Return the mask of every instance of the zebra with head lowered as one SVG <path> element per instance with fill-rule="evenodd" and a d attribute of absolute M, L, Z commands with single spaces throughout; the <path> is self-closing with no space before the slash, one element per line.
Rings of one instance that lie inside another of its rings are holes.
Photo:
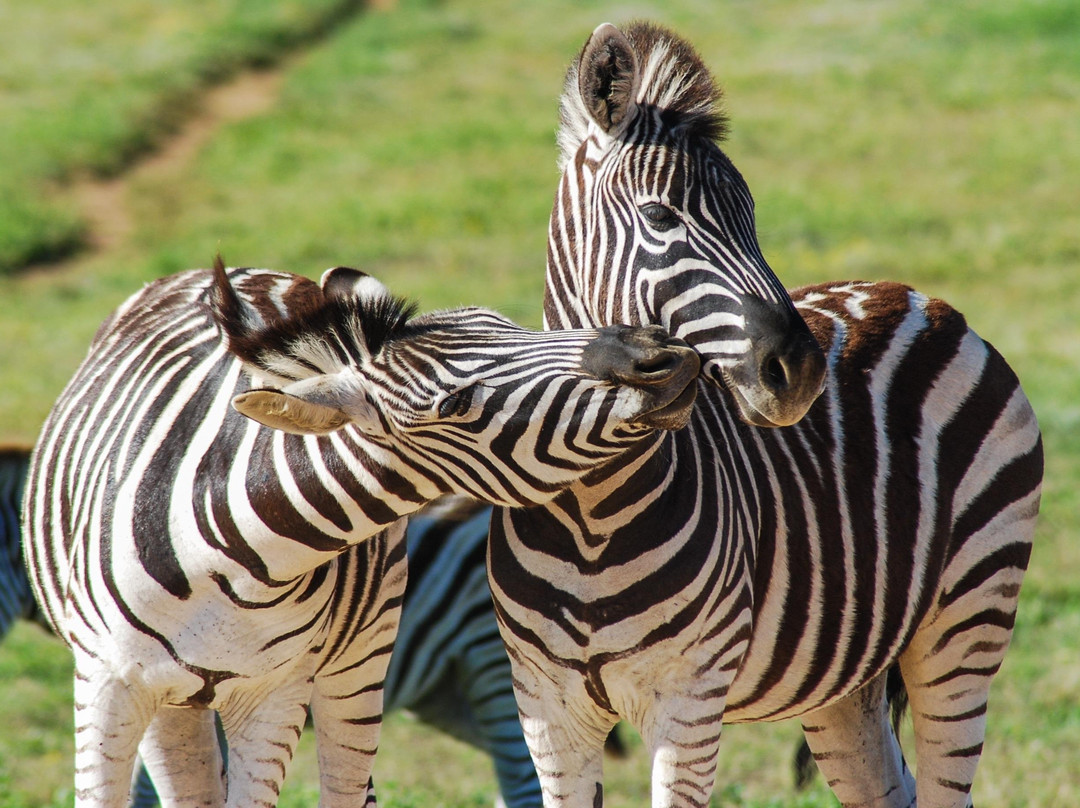
<path fill-rule="evenodd" d="M 689 428 L 649 439 L 539 508 L 502 511 L 494 517 L 488 560 L 492 592 L 513 666 L 522 723 L 549 805 L 597 805 L 602 795 L 601 746 L 617 716 L 635 724 L 652 754 L 653 806 L 705 806 L 713 787 L 722 723 L 800 717 L 818 765 L 843 805 L 966 806 L 984 738 L 988 689 L 1008 647 L 1038 508 L 1042 475 L 1041 436 L 1032 410 L 1008 364 L 950 306 L 895 283 L 843 282 L 784 292 L 757 247 L 751 195 L 742 177 L 716 144 L 725 127 L 712 77 L 689 45 L 664 29 L 638 22 L 624 31 L 602 24 L 567 75 L 559 137 L 562 172 L 550 224 L 545 320 L 548 328 L 656 323 L 700 352 L 703 378 Z M 910 698 L 919 774 L 914 782 L 887 719 L 886 673 L 897 664 Z"/>
<path fill-rule="evenodd" d="M 298 276 L 248 269 L 226 272 L 219 262 L 214 271 L 191 271 L 157 281 L 130 298 L 98 329 L 86 358 L 50 413 L 34 452 L 24 498 L 25 547 L 31 580 L 43 614 L 75 655 L 75 795 L 77 805 L 124 805 L 137 747 L 166 803 L 274 805 L 310 701 L 320 769 L 321 805 L 364 803 L 380 723 L 383 679 L 394 639 L 406 575 L 403 517 L 444 493 L 457 492 L 502 505 L 537 504 L 659 429 L 685 425 L 696 394 L 697 354 L 654 327 L 535 334 L 481 308 L 439 312 L 411 319 L 409 309 L 355 270 L 329 270 L 320 286 Z M 212 711 L 219 713 L 230 749 L 224 779 Z"/>

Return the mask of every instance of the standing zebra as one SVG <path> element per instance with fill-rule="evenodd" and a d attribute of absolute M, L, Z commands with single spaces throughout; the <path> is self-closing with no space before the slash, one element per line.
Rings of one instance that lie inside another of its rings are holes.
<path fill-rule="evenodd" d="M 636 725 L 651 752 L 653 806 L 703 806 L 713 789 L 722 723 L 801 718 L 810 749 L 843 805 L 967 806 L 985 732 L 988 689 L 1008 647 L 1037 514 L 1042 474 L 1041 439 L 1034 414 L 1009 366 L 949 305 L 894 283 L 835 283 L 799 289 L 791 297 L 828 361 L 807 346 L 805 327 L 758 249 L 749 188 L 716 143 L 725 128 L 713 79 L 689 45 L 663 29 L 639 22 L 624 30 L 600 25 L 568 72 L 561 110 L 561 178 L 551 217 L 545 311 L 547 328 L 592 327 L 613 323 L 659 323 L 700 351 L 703 381 L 689 429 L 656 435 L 540 508 L 502 511 L 494 517 L 488 563 L 493 596 L 512 662 L 523 726 L 549 806 L 600 804 L 602 739 L 618 716 Z M 883 698 L 887 671 L 898 664 L 911 701 L 919 777 L 907 771 Z"/>
<path fill-rule="evenodd" d="M 379 729 L 384 679 L 406 577 L 403 516 L 445 493 L 456 492 L 503 505 L 541 504 L 570 483 L 661 429 L 684 425 L 696 395 L 697 355 L 657 327 L 542 334 L 526 331 L 490 311 L 467 309 L 418 317 L 366 275 L 342 268 L 327 271 L 320 286 L 297 276 L 250 269 L 226 272 L 218 261 L 214 271 L 191 271 L 157 281 L 129 299 L 98 329 L 87 357 L 54 407 L 35 449 L 23 505 L 29 575 L 43 613 L 75 655 L 75 795 L 77 805 L 123 805 L 137 746 L 164 800 L 243 806 L 274 804 L 310 702 L 316 732 L 322 805 L 364 803 Z M 229 746 L 228 777 L 223 779 L 212 710 L 219 712 Z"/>

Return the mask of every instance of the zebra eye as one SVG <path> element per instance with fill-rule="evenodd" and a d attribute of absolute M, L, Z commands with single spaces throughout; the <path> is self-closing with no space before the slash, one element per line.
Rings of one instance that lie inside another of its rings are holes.
<path fill-rule="evenodd" d="M 462 417 L 468 413 L 473 403 L 473 392 L 472 388 L 466 388 L 449 395 L 440 402 L 437 409 L 439 417 L 445 419 L 456 417 Z"/>
<path fill-rule="evenodd" d="M 679 223 L 679 218 L 677 213 L 669 207 L 659 203 L 647 203 L 639 207 L 640 212 L 653 228 L 659 231 L 666 231 L 671 229 Z"/>

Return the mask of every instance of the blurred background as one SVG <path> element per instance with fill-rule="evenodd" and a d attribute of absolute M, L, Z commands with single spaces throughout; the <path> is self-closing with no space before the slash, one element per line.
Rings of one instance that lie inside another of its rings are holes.
<path fill-rule="evenodd" d="M 763 252 L 787 286 L 843 278 L 899 280 L 955 304 L 1016 369 L 1041 419 L 1048 454 L 1043 513 L 1010 655 L 995 683 L 974 803 L 993 806 L 1075 806 L 1080 800 L 1080 544 L 1080 144 L 1080 5 L 1073 0 L 819 0 L 729 0 L 595 1 L 403 0 L 366 3 L 339 0 L 5 0 L 0 12 L 0 444 L 30 444 L 101 320 L 143 282 L 188 267 L 208 266 L 219 250 L 229 265 L 268 267 L 316 276 L 329 265 L 357 265 L 428 309 L 461 304 L 487 304 L 530 326 L 539 326 L 548 212 L 557 181 L 554 138 L 563 72 L 597 23 L 648 17 L 691 39 L 724 88 L 733 131 L 725 148 L 754 191 Z M 71 804 L 71 667 L 66 649 L 33 626 L 20 626 L 0 647 L 0 807 Z M 487 806 L 496 791 L 487 759 L 400 714 L 389 720 L 375 770 L 381 803 L 392 806 Z M 726 728 L 715 806 L 813 806 L 834 804 L 820 778 L 808 792 L 795 793 L 790 762 L 801 732 L 791 723 Z M 647 802 L 647 760 L 629 732 L 630 757 L 607 765 L 607 805 Z M 288 807 L 317 801 L 313 748 L 306 734 L 281 801 Z"/>

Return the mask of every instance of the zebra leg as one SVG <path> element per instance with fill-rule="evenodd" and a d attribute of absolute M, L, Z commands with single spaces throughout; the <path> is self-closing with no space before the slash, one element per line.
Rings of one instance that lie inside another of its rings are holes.
<path fill-rule="evenodd" d="M 603 802 L 603 754 L 605 740 L 618 717 L 599 708 L 586 692 L 583 680 L 575 673 L 558 668 L 545 672 L 515 654 L 511 654 L 515 689 L 523 731 L 540 783 L 545 808 L 600 808 Z M 556 679 L 551 675 L 561 670 L 565 674 Z"/>
<path fill-rule="evenodd" d="M 253 808 L 260 805 L 269 808 L 276 805 L 282 784 L 306 720 L 306 707 L 311 694 L 311 677 L 301 677 L 270 691 L 237 693 L 226 702 L 220 712 L 227 743 L 227 808 Z"/>
<path fill-rule="evenodd" d="M 153 716 L 156 706 L 149 693 L 116 678 L 102 666 L 86 664 L 76 649 L 76 667 L 74 683 L 75 762 L 75 805 L 120 808 L 127 805 L 138 744 Z"/>
<path fill-rule="evenodd" d="M 641 736 L 650 752 L 652 767 L 651 790 L 653 808 L 703 808 L 708 805 L 714 788 L 725 700 L 696 698 L 687 696 L 662 698 L 657 694 L 656 700 L 641 721 Z"/>
<path fill-rule="evenodd" d="M 844 806 L 873 806 L 907 808 L 915 804 L 915 781 L 907 767 L 897 738 L 889 722 L 889 706 L 885 697 L 886 673 L 881 673 L 877 678 L 853 693 L 830 705 L 803 716 L 802 723 L 806 739 L 819 768 L 833 792 Z"/>
<path fill-rule="evenodd" d="M 224 804 L 225 796 L 221 751 L 216 730 L 213 711 L 207 709 L 163 707 L 157 713 L 148 728 L 139 749 L 143 762 L 158 793 L 158 799 L 163 806 L 218 806 Z"/>
<path fill-rule="evenodd" d="M 970 792 L 985 737 L 987 702 L 992 678 L 999 668 L 1011 638 L 1016 598 L 1005 604 L 1002 592 L 1019 590 L 1018 581 L 1001 584 L 997 592 L 986 586 L 981 597 L 962 598 L 923 623 L 901 658 L 901 668 L 907 686 L 914 729 L 918 770 L 917 789 L 920 806 L 971 806 Z"/>
<path fill-rule="evenodd" d="M 311 711 L 315 731 L 320 780 L 320 808 L 334 808 L 346 806 L 375 805 L 375 799 L 371 781 L 371 773 L 380 737 L 383 696 L 381 682 L 385 675 L 385 661 L 376 664 L 383 672 L 364 670 L 372 666 L 373 660 L 369 659 L 358 668 L 330 677 L 317 677 Z"/>

